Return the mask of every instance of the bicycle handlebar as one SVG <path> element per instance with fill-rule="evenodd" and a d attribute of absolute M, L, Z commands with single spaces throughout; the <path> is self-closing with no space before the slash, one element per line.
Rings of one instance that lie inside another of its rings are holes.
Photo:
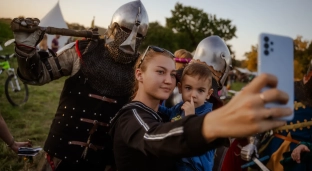
<path fill-rule="evenodd" d="M 6 60 L 5 61 L 10 59 L 11 58 L 15 56 L 14 52 L 13 54 L 9 55 L 5 55 L 4 57 L 4 55 L 0 55 L 0 59 Z"/>

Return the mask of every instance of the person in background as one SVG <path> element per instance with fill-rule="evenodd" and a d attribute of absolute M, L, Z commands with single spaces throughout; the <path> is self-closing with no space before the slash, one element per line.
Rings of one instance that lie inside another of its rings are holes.
<path fill-rule="evenodd" d="M 182 73 L 183 72 L 183 68 L 192 60 L 193 56 L 190 52 L 184 49 L 180 49 L 176 51 L 175 50 L 174 56 L 176 57 L 174 58 L 177 72 L 177 83 L 180 82 Z M 171 107 L 182 101 L 182 97 L 177 87 L 176 87 L 173 92 L 169 97 L 168 99 L 163 102 L 164 106 L 169 107 Z"/>
<path fill-rule="evenodd" d="M 40 42 L 38 46 L 39 46 L 39 50 L 44 51 L 48 51 L 47 38 L 48 38 L 46 34 L 45 34 L 43 38 Z"/>
<path fill-rule="evenodd" d="M 58 51 L 59 47 L 59 43 L 58 39 L 60 38 L 60 35 L 55 35 L 55 37 L 52 41 L 51 46 L 52 51 L 56 53 Z"/>

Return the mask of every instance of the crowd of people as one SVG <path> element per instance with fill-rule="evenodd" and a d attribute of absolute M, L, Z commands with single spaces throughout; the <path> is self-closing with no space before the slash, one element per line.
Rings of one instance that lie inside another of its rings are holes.
<path fill-rule="evenodd" d="M 268 74 L 262 74 L 253 79 L 243 90 L 232 98 L 227 104 L 223 105 L 217 92 L 223 88 L 230 70 L 231 60 L 231 55 L 227 46 L 219 36 L 211 36 L 204 39 L 198 44 L 194 56 L 189 52 L 183 49 L 179 50 L 174 54 L 167 50 L 153 45 L 148 46 L 144 53 L 140 54 L 138 49 L 148 32 L 148 14 L 141 1 L 133 1 L 123 5 L 116 10 L 106 33 L 104 39 L 95 38 L 76 41 L 55 54 L 59 47 L 58 42 L 59 34 L 52 41 L 52 51 L 47 50 L 47 43 L 40 43 L 39 48 L 44 50 L 37 51 L 38 43 L 46 39 L 45 31 L 37 30 L 31 33 L 27 32 L 14 32 L 16 44 L 15 52 L 18 59 L 18 75 L 25 83 L 33 85 L 43 85 L 64 76 L 68 76 L 64 84 L 58 107 L 43 149 L 46 154 L 39 165 L 39 169 L 48 171 L 79 170 L 199 170 L 205 171 L 242 169 L 233 165 L 250 162 L 235 148 L 248 146 L 249 141 L 245 141 L 247 137 L 263 134 L 268 131 L 282 129 L 289 122 L 274 119 L 292 114 L 293 109 L 285 108 L 265 108 L 265 104 L 273 102 L 285 104 L 288 100 L 288 94 L 276 88 L 278 80 L 275 76 Z M 298 147 L 293 147 L 293 152 L 283 158 L 271 157 L 285 166 L 294 165 L 308 161 L 311 154 L 311 132 L 303 124 L 297 128 L 304 128 L 306 137 L 298 140 Z M 305 108 L 300 110 L 307 123 L 307 113 L 311 113 L 311 94 L 306 96 L 312 82 L 310 70 L 302 82 L 298 83 L 297 102 L 303 103 Z M 10 133 L 0 129 L 1 137 L 16 153 L 18 147 L 32 145 L 28 142 L 15 142 Z M 31 19 L 15 18 L 11 24 L 18 24 L 27 28 L 40 23 L 32 23 Z M 224 160 L 220 160 L 216 163 L 215 150 L 223 146 L 229 147 Z M 271 153 L 266 151 L 278 136 L 274 134 L 260 142 L 269 144 L 261 154 Z M 291 143 L 288 133 L 283 140 Z M 276 144 L 272 153 L 276 151 L 282 144 Z M 251 151 L 248 155 L 257 156 L 257 152 Z M 271 87 L 267 91 L 260 92 L 264 87 Z M 237 142 L 230 144 L 230 139 L 234 138 Z M 304 165 L 304 169 L 311 169 L 310 165 Z M 1 119 L 0 126 L 5 125 Z M 295 116 L 299 114 L 296 109 Z"/>

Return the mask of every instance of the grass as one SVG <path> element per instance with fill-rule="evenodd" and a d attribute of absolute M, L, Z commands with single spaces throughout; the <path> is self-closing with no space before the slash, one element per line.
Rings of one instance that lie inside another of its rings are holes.
<path fill-rule="evenodd" d="M 238 82 L 234 82 L 231 86 L 231 90 L 240 91 L 246 84 L 247 83 Z"/>
<path fill-rule="evenodd" d="M 30 138 L 34 146 L 38 146 L 43 147 L 44 142 L 46 138 L 53 118 L 58 104 L 59 98 L 63 85 L 65 78 L 60 79 L 47 84 L 43 86 L 32 86 L 28 85 L 29 91 L 29 99 L 27 103 L 22 106 L 18 107 L 14 107 L 10 105 L 5 96 L 4 90 L 4 86 L 7 76 L 4 71 L 0 76 L 0 111 L 16 141 L 25 141 Z M 43 153 L 34 158 L 33 164 L 30 164 L 22 158 L 18 156 L 9 149 L 6 146 L 4 142 L 0 140 L 0 170 L 3 171 L 30 170 L 35 170 L 38 163 L 39 159 L 43 157 Z M 3 49 L 6 51 L 0 51 L 0 54 L 9 54 L 13 53 L 13 45 L 11 48 L 10 46 Z M 17 64 L 16 57 L 10 60 L 11 67 L 17 68 Z"/>

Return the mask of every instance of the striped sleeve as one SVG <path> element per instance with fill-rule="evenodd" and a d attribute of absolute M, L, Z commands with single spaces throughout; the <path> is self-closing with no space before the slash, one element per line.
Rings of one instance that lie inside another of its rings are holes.
<path fill-rule="evenodd" d="M 217 142 L 207 143 L 202 135 L 202 125 L 204 116 L 189 116 L 175 122 L 162 123 L 156 120 L 154 116 L 147 112 L 138 108 L 134 108 L 121 116 L 118 125 L 118 129 L 121 129 L 121 133 L 124 141 L 127 145 L 131 147 L 141 151 L 146 155 L 152 155 L 160 157 L 188 157 L 202 154 L 211 149 L 213 149 L 221 145 Z"/>

